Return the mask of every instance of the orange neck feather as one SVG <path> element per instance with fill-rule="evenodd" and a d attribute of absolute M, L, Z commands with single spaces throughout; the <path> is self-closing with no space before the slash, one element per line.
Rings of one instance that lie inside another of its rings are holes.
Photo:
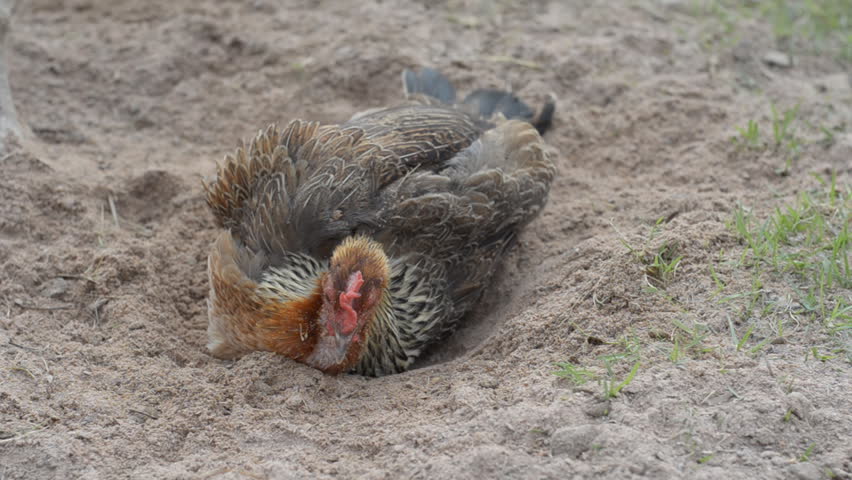
<path fill-rule="evenodd" d="M 312 352 L 319 336 L 319 329 L 318 318 L 322 303 L 322 289 L 321 281 L 308 297 L 284 303 L 269 302 L 263 306 L 263 318 L 257 322 L 257 329 L 265 350 L 274 352 L 298 361 L 302 360 Z"/>

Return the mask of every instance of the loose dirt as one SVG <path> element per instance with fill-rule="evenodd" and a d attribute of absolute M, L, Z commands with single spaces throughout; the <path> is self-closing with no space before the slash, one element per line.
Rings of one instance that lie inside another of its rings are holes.
<path fill-rule="evenodd" d="M 751 273 L 719 259 L 720 251 L 739 252 L 743 247 L 727 224 L 739 203 L 763 214 L 817 185 L 810 172 L 852 184 L 852 155 L 850 66 L 831 55 L 800 52 L 790 67 L 769 66 L 762 57 L 777 48 L 769 25 L 747 20 L 737 44 L 725 44 L 705 17 L 694 15 L 689 2 L 508 2 L 312 1 L 20 1 L 11 20 L 6 59 L 23 136 L 7 140 L 0 167 L 0 479 L 129 478 L 800 478 L 852 478 L 852 378 L 848 356 L 818 359 L 808 353 L 836 342 L 816 323 L 800 318 L 787 325 L 784 340 L 750 351 L 764 336 L 758 333 L 738 352 L 729 331 L 746 332 L 732 306 L 720 304 L 710 265 L 731 294 L 749 289 Z M 463 93 L 477 87 L 509 87 L 536 106 L 552 91 L 560 100 L 553 130 L 545 138 L 558 152 L 559 173 L 547 207 L 505 261 L 491 294 L 458 333 L 408 373 L 380 378 L 332 377 L 275 355 L 255 353 L 231 363 L 206 354 L 206 256 L 217 231 L 202 198 L 201 181 L 238 142 L 271 123 L 297 118 L 339 123 L 360 110 L 388 105 L 401 98 L 400 71 L 420 64 L 444 71 Z M 831 144 L 805 144 L 785 176 L 782 149 L 743 150 L 730 139 L 753 118 L 770 139 L 770 104 L 785 108 L 800 104 L 799 118 L 834 131 Z M 651 251 L 664 243 L 684 258 L 665 286 L 650 281 L 647 267 L 624 246 Z M 700 347 L 672 362 L 677 323 L 704 331 Z M 556 362 L 570 362 L 596 375 L 582 386 L 553 374 Z M 638 360 L 636 375 L 613 399 L 604 399 L 604 379 L 620 385 Z M 786 296 L 782 282 L 763 288 Z"/>

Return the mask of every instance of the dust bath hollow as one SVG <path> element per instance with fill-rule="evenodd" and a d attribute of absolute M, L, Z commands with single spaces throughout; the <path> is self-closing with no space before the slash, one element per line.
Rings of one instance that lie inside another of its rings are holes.
<path fill-rule="evenodd" d="M 496 295 L 484 295 L 471 312 L 469 312 L 460 320 L 458 329 L 444 339 L 428 348 L 414 364 L 410 370 L 416 370 L 422 368 L 454 361 L 464 361 L 465 356 L 477 350 L 490 340 L 518 308 L 519 296 L 515 294 L 512 283 L 522 276 L 514 265 L 513 258 L 516 256 L 510 253 L 505 264 L 498 265 L 491 287 L 487 291 L 496 292 Z M 513 271 L 509 275 L 508 270 Z"/>

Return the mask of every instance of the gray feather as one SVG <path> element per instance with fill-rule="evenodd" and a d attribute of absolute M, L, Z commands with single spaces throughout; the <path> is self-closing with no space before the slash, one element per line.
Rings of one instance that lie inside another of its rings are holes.
<path fill-rule="evenodd" d="M 524 226 L 542 210 L 555 172 L 550 153 L 536 130 L 527 121 L 503 120 L 496 125 L 455 107 L 413 95 L 406 104 L 359 115 L 345 124 L 321 126 L 314 122 L 293 121 L 283 130 L 271 127 L 226 159 L 214 183 L 206 185 L 209 203 L 220 225 L 231 230 L 247 253 L 240 264 L 250 278 L 263 278 L 262 270 L 278 269 L 275 278 L 312 279 L 341 240 L 356 233 L 368 235 L 380 243 L 391 260 L 391 279 L 386 306 L 377 316 L 377 323 L 357 370 L 374 375 L 405 370 L 427 346 L 453 330 L 464 314 L 471 310 L 484 292 L 498 262 Z M 451 104 L 456 95 L 426 69 L 417 74 L 406 72 L 404 78 L 408 94 L 425 93 Z M 508 112 L 527 119 L 527 113 L 504 98 Z M 284 274 L 295 265 L 307 265 L 305 273 Z"/>

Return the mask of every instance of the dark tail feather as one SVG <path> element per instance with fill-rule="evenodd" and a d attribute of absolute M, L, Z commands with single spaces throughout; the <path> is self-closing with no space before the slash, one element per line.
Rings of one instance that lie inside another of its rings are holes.
<path fill-rule="evenodd" d="M 449 80 L 439 72 L 433 69 L 427 68 L 421 68 L 418 72 L 414 72 L 408 69 L 404 70 L 402 76 L 404 89 L 407 96 L 418 94 L 424 94 L 435 98 L 445 103 L 450 104 L 455 103 L 456 97 L 455 89 Z"/>
<path fill-rule="evenodd" d="M 537 129 L 539 133 L 543 135 L 552 126 L 552 122 L 556 107 L 556 97 L 553 93 L 547 95 L 545 102 L 540 111 L 532 121 L 533 126 Z"/>
<path fill-rule="evenodd" d="M 462 103 L 467 107 L 465 110 L 487 120 L 495 114 L 500 113 L 508 119 L 519 119 L 530 122 L 542 135 L 550 128 L 555 110 L 555 98 L 551 93 L 537 115 L 531 108 L 512 93 L 494 89 L 479 89 L 466 96 Z M 432 97 L 450 105 L 455 104 L 456 98 L 456 91 L 449 79 L 436 70 L 423 67 L 417 72 L 405 69 L 402 75 L 404 89 L 406 96 L 421 94 Z"/>
<path fill-rule="evenodd" d="M 535 113 L 529 107 L 513 94 L 504 91 L 493 89 L 478 89 L 469 94 L 462 103 L 471 107 L 483 118 L 488 119 L 497 113 L 501 113 L 508 119 L 514 118 L 531 121 Z"/>
<path fill-rule="evenodd" d="M 478 112 L 480 116 L 486 119 L 491 118 L 495 113 L 500 113 L 508 119 L 520 119 L 531 123 L 542 134 L 550 127 L 555 110 L 555 99 L 551 94 L 537 116 L 531 108 L 512 93 L 494 89 L 478 89 L 467 96 L 462 102 Z"/>

